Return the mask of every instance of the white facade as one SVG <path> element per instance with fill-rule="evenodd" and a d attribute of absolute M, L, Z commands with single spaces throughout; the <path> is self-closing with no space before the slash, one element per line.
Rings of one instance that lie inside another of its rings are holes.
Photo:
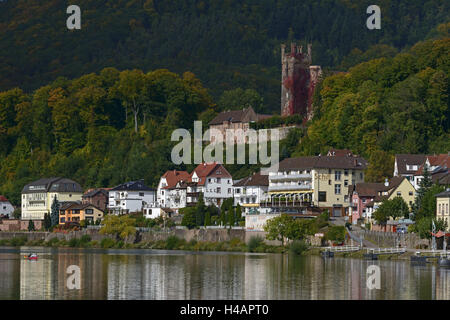
<path fill-rule="evenodd" d="M 203 190 L 204 201 L 206 205 L 212 205 L 220 206 L 223 201 L 228 198 L 233 198 L 233 182 L 231 177 L 227 178 L 221 177 L 207 177 L 205 183 Z"/>
<path fill-rule="evenodd" d="M 154 219 L 159 217 L 163 215 L 164 213 L 164 212 L 161 207 L 154 207 L 148 206 L 150 207 L 144 207 L 143 212 L 145 218 L 150 219 Z"/>
<path fill-rule="evenodd" d="M 0 214 L 7 215 L 11 216 L 14 211 L 14 208 L 9 201 L 0 201 Z"/>
<path fill-rule="evenodd" d="M 242 214 L 247 214 L 251 207 L 259 207 L 260 203 L 269 199 L 268 192 L 268 186 L 233 186 L 234 192 L 234 205 L 237 206 L 238 204 L 244 209 Z"/>
<path fill-rule="evenodd" d="M 121 190 L 115 190 L 113 191 L 109 191 L 109 201 L 108 208 L 117 214 L 122 213 L 141 212 L 144 205 L 154 203 L 156 198 L 155 191 L 143 191 Z"/>
<path fill-rule="evenodd" d="M 274 214 L 268 213 L 264 214 L 260 213 L 261 214 L 249 214 L 245 216 L 245 228 L 249 230 L 254 230 L 263 231 L 265 225 L 267 221 L 273 218 L 280 216 L 280 213 L 272 213 Z"/>

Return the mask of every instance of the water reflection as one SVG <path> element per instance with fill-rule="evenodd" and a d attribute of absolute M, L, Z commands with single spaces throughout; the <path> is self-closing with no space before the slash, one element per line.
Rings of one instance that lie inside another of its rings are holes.
<path fill-rule="evenodd" d="M 125 250 L 59 249 L 39 248 L 39 261 L 28 261 L 22 256 L 29 252 L 30 248 L 14 249 L 0 248 L 0 299 L 179 299 L 183 300 L 196 299 L 304 299 L 308 300 L 335 299 L 357 300 L 366 299 L 431 299 L 446 300 L 450 299 L 450 270 L 428 264 L 423 266 L 414 266 L 407 262 L 383 261 L 371 261 L 339 258 L 325 259 L 318 257 L 299 257 L 287 255 L 260 254 L 168 252 L 145 250 Z M 379 265 L 381 272 L 381 290 L 371 290 L 366 287 L 367 267 L 372 264 Z M 81 290 L 68 290 L 66 284 L 68 275 L 65 270 L 71 265 L 80 266 L 81 276 Z"/>

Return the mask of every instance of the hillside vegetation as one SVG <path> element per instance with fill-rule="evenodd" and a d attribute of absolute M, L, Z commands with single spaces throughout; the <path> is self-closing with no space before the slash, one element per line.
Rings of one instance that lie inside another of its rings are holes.
<path fill-rule="evenodd" d="M 434 35 L 431 31 L 439 24 L 450 21 L 450 2 L 438 0 L 381 0 L 377 2 L 382 11 L 382 29 L 370 31 L 366 27 L 366 9 L 373 1 L 327 0 L 226 0 L 221 1 L 203 0 L 76 0 L 82 11 L 82 29 L 70 31 L 66 29 L 66 7 L 71 3 L 59 0 L 34 1 L 24 0 L 8 0 L 0 2 L 0 90 L 7 90 L 18 86 L 28 92 L 43 86 L 61 76 L 74 78 L 109 67 L 120 69 L 140 69 L 146 72 L 157 69 L 164 68 L 180 74 L 190 70 L 210 89 L 213 97 L 219 98 L 223 91 L 240 87 L 257 90 L 264 97 L 264 108 L 266 112 L 279 112 L 280 72 L 280 43 L 294 40 L 313 43 L 313 63 L 336 70 L 346 71 L 349 66 L 378 57 L 392 56 L 401 50 Z"/>

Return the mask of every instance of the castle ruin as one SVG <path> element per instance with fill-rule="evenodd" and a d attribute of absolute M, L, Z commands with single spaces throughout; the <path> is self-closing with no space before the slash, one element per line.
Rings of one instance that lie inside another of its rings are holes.
<path fill-rule="evenodd" d="M 315 87 L 322 72 L 320 66 L 315 66 L 311 65 L 312 60 L 311 53 L 312 44 L 308 44 L 307 53 L 303 53 L 303 46 L 298 46 L 294 43 L 291 43 L 291 50 L 287 53 L 285 44 L 281 45 L 282 74 L 281 93 L 281 116 L 287 116 L 300 114 L 305 122 L 312 118 L 312 100 Z"/>

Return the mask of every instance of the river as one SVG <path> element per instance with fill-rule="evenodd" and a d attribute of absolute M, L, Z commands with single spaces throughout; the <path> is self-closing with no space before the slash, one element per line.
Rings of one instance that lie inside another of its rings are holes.
<path fill-rule="evenodd" d="M 427 299 L 446 300 L 450 299 L 450 270 L 433 265 L 415 266 L 407 261 L 372 261 L 344 258 L 324 258 L 317 256 L 301 256 L 274 254 L 228 253 L 218 252 L 192 252 L 132 249 L 118 249 L 112 250 L 94 249 L 50 248 L 41 247 L 37 248 L 24 247 L 18 248 L 0 247 L 0 300 L 11 299 L 42 299 L 57 300 L 72 299 L 107 300 L 128 299 L 296 299 L 306 300 L 339 299 L 353 300 L 368 299 Z M 367 289 L 367 267 L 374 264 L 380 267 L 380 289 Z M 79 266 L 80 276 L 80 289 L 69 289 L 67 285 L 68 274 L 67 270 L 70 265 Z M 38 261 L 27 261 L 23 256 L 31 252 L 36 252 L 40 255 Z"/>

